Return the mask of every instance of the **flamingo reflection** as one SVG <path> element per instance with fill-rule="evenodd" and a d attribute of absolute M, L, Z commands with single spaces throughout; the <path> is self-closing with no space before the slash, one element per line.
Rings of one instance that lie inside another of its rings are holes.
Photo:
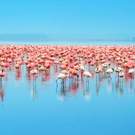
<path fill-rule="evenodd" d="M 4 100 L 4 96 L 3 83 L 3 78 L 5 77 L 5 73 L 3 69 L 1 69 L 0 74 L 0 98 L 2 102 Z"/>
<path fill-rule="evenodd" d="M 32 77 L 32 83 L 33 83 L 31 91 L 31 95 L 33 99 L 37 96 L 36 83 L 37 76 L 38 72 L 36 69 L 34 69 L 30 71 L 30 73 Z"/>
<path fill-rule="evenodd" d="M 91 96 L 90 88 L 89 85 L 90 87 L 88 80 L 87 80 L 85 84 L 86 85 L 82 85 L 86 87 L 83 88 L 83 95 L 86 100 L 90 100 Z"/>
<path fill-rule="evenodd" d="M 67 91 L 65 83 L 65 80 L 61 79 L 59 81 L 57 80 L 56 93 L 58 95 L 58 99 L 61 101 L 64 101 L 66 94 L 67 96 Z M 60 86 L 59 84 L 60 82 Z"/>
<path fill-rule="evenodd" d="M 122 96 L 124 93 L 123 84 L 123 80 L 124 82 L 123 78 L 119 78 L 119 76 L 116 80 L 115 84 L 116 92 Z"/>

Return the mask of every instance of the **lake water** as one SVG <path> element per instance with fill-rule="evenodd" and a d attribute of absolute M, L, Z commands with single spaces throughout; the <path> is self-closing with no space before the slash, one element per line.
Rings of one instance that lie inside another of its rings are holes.
<path fill-rule="evenodd" d="M 79 80 L 79 87 L 76 82 L 72 82 L 63 89 L 59 81 L 56 85 L 56 75 L 53 74 L 53 72 L 45 78 L 38 77 L 36 81 L 28 80 L 25 70 L 26 70 L 24 66 L 21 73 L 22 74 L 11 71 L 8 72 L 8 77 L 2 80 L 1 89 L 3 95 L 1 95 L 0 110 L 0 134 L 3 135 L 38 135 L 36 134 L 42 135 L 46 134 L 47 135 L 51 134 L 52 135 L 76 135 L 74 134 L 81 135 L 85 134 L 88 135 L 90 134 L 95 135 L 112 135 L 116 134 L 121 135 L 134 135 L 135 133 L 135 88 L 134 79 L 119 79 L 113 74 L 110 78 L 102 80 L 99 75 L 95 75 L 95 77 L 89 80 L 89 84 L 85 81 Z M 7 38 L 1 38 L 0 42 L 8 44 L 23 44 L 27 45 L 32 44 L 45 44 L 49 45 L 53 44 L 64 45 L 86 45 L 90 44 L 97 45 L 120 45 L 118 44 L 127 45 L 133 45 L 135 42 L 127 41 L 81 41 L 67 41 L 37 40 L 30 40 L 16 39 L 7 40 Z"/>
<path fill-rule="evenodd" d="M 56 72 L 55 75 L 53 69 L 51 69 L 51 73 L 43 79 L 40 75 L 35 81 L 28 80 L 25 67 L 23 66 L 22 72 L 8 71 L 8 77 L 2 80 L 1 89 L 4 93 L 4 97 L 1 96 L 0 109 L 0 134 L 3 135 L 31 135 L 29 134 L 35 135 L 39 134 L 64 135 L 62 134 L 71 135 L 81 135 L 85 134 L 100 135 L 112 135 L 116 134 L 129 135 L 134 135 L 135 133 L 135 89 L 134 79 L 128 79 L 118 78 L 114 73 L 111 77 L 102 79 L 102 76 L 96 75 L 90 79 L 88 84 L 85 80 L 78 80 L 79 85 L 71 80 L 67 82 L 67 86 L 65 88 L 61 87 L 61 83 L 59 81 L 56 85 Z"/>
<path fill-rule="evenodd" d="M 9 44 L 17 44 L 34 45 L 42 45 L 46 44 L 47 45 L 80 45 L 111 45 L 131 45 L 135 44 L 135 40 L 134 39 L 125 37 L 121 38 L 122 37 L 116 38 L 117 37 L 107 38 L 90 38 L 87 34 L 86 38 L 85 35 L 72 35 L 48 34 L 0 34 L 0 44 L 4 44 L 2 43 Z"/>

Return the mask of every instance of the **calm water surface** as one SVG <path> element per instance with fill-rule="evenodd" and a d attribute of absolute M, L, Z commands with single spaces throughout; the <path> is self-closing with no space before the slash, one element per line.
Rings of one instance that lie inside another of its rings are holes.
<path fill-rule="evenodd" d="M 79 86 L 71 80 L 67 82 L 65 88 L 61 87 L 61 81 L 56 86 L 56 75 L 52 71 L 50 75 L 43 79 L 39 76 L 35 81 L 29 80 L 28 81 L 24 66 L 21 74 L 17 75 L 16 72 L 10 71 L 8 73 L 8 78 L 4 78 L 2 81 L 1 90 L 4 94 L 4 97 L 1 96 L 0 109 L 0 135 L 23 135 L 52 134 L 56 134 L 61 135 L 65 134 L 69 135 L 76 134 L 81 135 L 85 134 L 102 135 L 115 135 L 113 134 L 134 135 L 135 133 L 135 91 L 134 80 L 117 79 L 114 74 L 110 77 L 112 78 L 102 79 L 102 76 L 97 75 L 89 80 L 88 84 L 86 80 L 78 80 Z"/>
<path fill-rule="evenodd" d="M 55 45 L 53 44 L 58 45 L 91 45 L 131 45 L 135 44 L 135 40 L 131 38 L 105 38 L 107 39 L 102 38 L 96 39 L 98 38 L 92 38 L 88 36 L 80 35 L 68 35 L 46 34 L 48 35 L 44 34 L 0 34 L 0 44 L 17 44 L 34 45 Z"/>

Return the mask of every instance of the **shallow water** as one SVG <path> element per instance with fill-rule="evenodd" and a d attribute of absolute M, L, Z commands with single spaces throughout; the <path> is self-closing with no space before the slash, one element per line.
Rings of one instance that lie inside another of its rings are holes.
<path fill-rule="evenodd" d="M 122 46 L 129 45 L 133 45 L 135 44 L 135 40 L 131 38 L 127 37 L 119 38 L 121 37 L 109 38 L 102 38 L 104 37 L 96 38 L 92 38 L 92 36 L 78 35 L 68 35 L 46 34 L 48 35 L 44 34 L 0 34 L 0 45 L 3 44 L 17 44 L 34 45 L 68 45 L 73 45 L 77 46 L 82 45 L 80 46 L 87 45 L 100 45 L 98 46 L 106 45 L 104 46 L 111 45 L 115 45 L 113 46 L 122 45 Z"/>
<path fill-rule="evenodd" d="M 17 75 L 15 71 L 8 71 L 8 78 L 4 78 L 2 81 L 1 90 L 4 94 L 3 101 L 0 102 L 0 134 L 3 135 L 34 134 L 32 135 L 43 134 L 65 134 L 69 135 L 76 134 L 93 134 L 97 135 L 120 134 L 127 135 L 125 134 L 135 135 L 135 106 L 134 108 L 135 100 L 135 88 L 133 79 L 126 80 L 122 78 L 117 78 L 115 74 L 110 77 L 106 79 L 101 75 L 96 75 L 92 78 L 88 80 L 84 79 L 84 80 L 79 79 L 78 82 L 79 86 L 77 85 L 77 81 L 68 80 L 65 87 L 62 87 L 60 80 L 56 85 L 56 75 L 51 69 L 51 74 L 44 79 L 40 76 L 34 80 L 28 80 L 25 70 L 26 70 L 24 66 L 22 72 Z M 1 98 L 2 101 L 2 95 Z"/>

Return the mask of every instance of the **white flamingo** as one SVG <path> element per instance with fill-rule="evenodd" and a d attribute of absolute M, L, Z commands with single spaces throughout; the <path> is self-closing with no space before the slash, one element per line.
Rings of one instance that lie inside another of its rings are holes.
<path fill-rule="evenodd" d="M 122 72 L 123 70 L 124 69 L 120 67 L 116 67 L 115 70 L 115 72 Z"/>
<path fill-rule="evenodd" d="M 135 69 L 134 68 L 130 68 L 128 71 L 128 73 L 132 74 L 135 73 Z"/>
<path fill-rule="evenodd" d="M 119 72 L 119 77 L 124 77 L 124 72 L 122 71 Z"/>
<path fill-rule="evenodd" d="M 114 72 L 114 69 L 110 67 L 106 70 L 106 73 L 110 74 Z"/>
<path fill-rule="evenodd" d="M 83 77 L 84 76 L 88 78 L 92 77 L 92 74 L 88 71 L 84 71 L 83 73 Z"/>

